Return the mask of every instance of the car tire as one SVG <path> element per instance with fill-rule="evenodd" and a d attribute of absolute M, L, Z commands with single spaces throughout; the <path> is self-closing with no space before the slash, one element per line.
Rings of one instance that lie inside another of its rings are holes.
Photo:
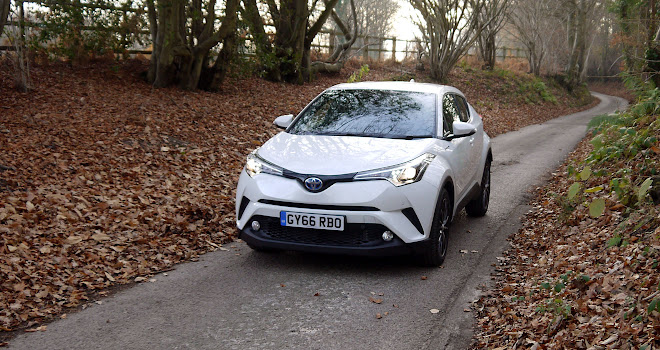
<path fill-rule="evenodd" d="M 485 215 L 488 209 L 490 196 L 491 184 L 491 173 L 490 175 L 491 162 L 488 158 L 484 167 L 481 184 L 481 189 L 479 193 L 479 196 L 468 203 L 465 208 L 468 216 L 475 217 L 481 217 Z"/>
<path fill-rule="evenodd" d="M 422 265 L 430 267 L 436 267 L 442 265 L 447 253 L 449 231 L 449 227 L 451 223 L 452 207 L 451 199 L 446 189 L 442 188 L 439 197 L 432 224 L 429 241 L 419 258 Z"/>

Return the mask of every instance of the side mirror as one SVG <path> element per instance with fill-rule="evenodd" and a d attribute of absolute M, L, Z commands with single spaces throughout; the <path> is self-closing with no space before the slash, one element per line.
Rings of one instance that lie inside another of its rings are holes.
<path fill-rule="evenodd" d="M 477 132 L 476 127 L 469 123 L 455 121 L 452 126 L 453 128 L 453 137 L 451 138 L 459 138 L 473 135 Z"/>
<path fill-rule="evenodd" d="M 291 114 L 286 114 L 288 115 L 284 115 L 277 117 L 274 121 L 274 123 L 277 127 L 285 129 L 286 128 L 290 125 L 293 120 L 294 116 Z"/>

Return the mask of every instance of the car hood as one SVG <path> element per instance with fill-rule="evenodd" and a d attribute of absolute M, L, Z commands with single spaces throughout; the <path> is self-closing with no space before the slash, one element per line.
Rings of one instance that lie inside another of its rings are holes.
<path fill-rule="evenodd" d="M 265 143 L 258 151 L 258 155 L 267 161 L 291 171 L 305 174 L 328 175 L 346 174 L 375 169 L 399 164 L 413 159 L 431 149 L 436 140 L 432 138 L 411 140 L 378 138 L 346 136 L 331 136 L 297 135 L 282 132 Z"/>

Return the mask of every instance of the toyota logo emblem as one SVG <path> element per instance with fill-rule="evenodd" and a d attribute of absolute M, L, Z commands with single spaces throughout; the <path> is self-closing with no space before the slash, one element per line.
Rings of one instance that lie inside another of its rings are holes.
<path fill-rule="evenodd" d="M 321 189 L 323 185 L 323 181 L 319 178 L 315 177 L 309 177 L 311 178 L 307 178 L 304 182 L 305 187 L 310 191 L 317 191 Z"/>

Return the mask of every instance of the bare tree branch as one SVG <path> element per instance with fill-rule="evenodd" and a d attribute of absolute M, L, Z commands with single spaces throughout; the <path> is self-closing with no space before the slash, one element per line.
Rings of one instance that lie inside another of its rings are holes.
<path fill-rule="evenodd" d="M 420 13 L 422 22 L 418 24 L 429 46 L 430 54 L 431 76 L 435 79 L 442 81 L 446 79 L 451 70 L 462 56 L 466 54 L 471 45 L 476 41 L 483 28 L 489 24 L 491 19 L 483 23 L 477 20 L 486 0 L 468 0 L 464 1 L 452 0 L 410 0 L 411 5 Z"/>
<path fill-rule="evenodd" d="M 243 0 L 244 6 L 242 15 L 246 19 L 255 42 L 258 53 L 259 54 L 272 51 L 272 48 L 264 27 L 263 21 L 260 15 L 257 5 L 256 0 Z M 273 1 L 272 7 L 270 7 L 272 1 L 269 1 L 269 6 L 272 17 L 275 12 L 279 19 L 279 10 Z"/>
<path fill-rule="evenodd" d="M 330 16 L 334 12 L 334 8 L 339 0 L 324 0 L 325 8 L 317 20 L 310 28 L 307 33 L 306 38 L 307 43 L 311 43 L 322 28 L 325 23 Z"/>
<path fill-rule="evenodd" d="M 486 23 L 478 38 L 477 42 L 480 55 L 484 62 L 484 68 L 492 70 L 494 68 L 496 59 L 496 39 L 497 35 L 504 26 L 506 17 L 506 11 L 510 0 L 491 0 L 486 2 L 479 13 L 478 20 L 480 24 Z"/>
<path fill-rule="evenodd" d="M 549 44 L 553 39 L 556 32 L 548 29 L 553 27 L 553 14 L 555 11 L 555 0 L 518 0 L 513 3 L 508 15 L 509 24 L 510 22 L 515 30 L 510 33 L 519 40 L 526 47 L 530 72 L 538 76 L 547 53 Z"/>
<path fill-rule="evenodd" d="M 311 63 L 310 70 L 314 73 L 318 72 L 333 73 L 339 72 L 349 57 L 350 49 L 354 44 L 357 38 L 357 18 L 356 13 L 355 0 L 350 0 L 353 23 L 353 32 L 351 33 L 348 27 L 335 11 L 332 11 L 332 15 L 333 19 L 341 30 L 344 35 L 346 42 L 336 47 L 334 52 L 331 55 L 328 62 L 321 62 L 319 61 Z"/>

